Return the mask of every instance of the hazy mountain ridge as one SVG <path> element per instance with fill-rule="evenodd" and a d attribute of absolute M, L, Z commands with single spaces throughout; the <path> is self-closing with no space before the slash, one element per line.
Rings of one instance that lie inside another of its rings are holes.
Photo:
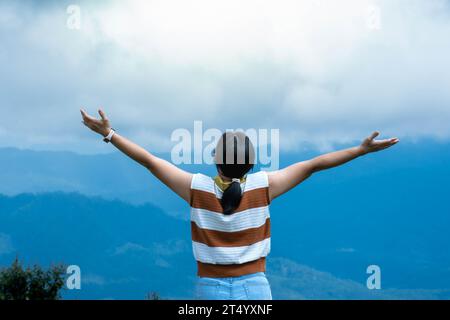
<path fill-rule="evenodd" d="M 270 280 L 272 287 L 279 288 L 276 293 L 278 299 L 323 299 L 327 300 L 346 299 L 358 300 L 371 299 L 450 299 L 450 289 L 444 289 L 426 290 L 424 289 L 402 289 L 384 288 L 383 285 L 381 290 L 370 290 L 365 286 L 365 282 L 361 283 L 351 280 L 338 278 L 327 272 L 320 271 L 285 258 L 273 258 L 269 260 Z"/>
<path fill-rule="evenodd" d="M 167 294 L 164 290 L 163 280 L 168 273 L 193 274 L 194 262 L 188 249 L 189 225 L 185 222 L 171 217 L 153 205 L 132 206 L 120 201 L 110 201 L 99 198 L 90 198 L 77 194 L 51 193 L 35 195 L 24 194 L 13 197 L 0 196 L 0 233 L 8 235 L 14 249 L 6 255 L 0 255 L 0 262 L 5 265 L 16 253 L 27 262 L 45 264 L 56 262 L 79 265 L 88 278 L 105 279 L 100 287 L 104 287 L 104 294 L 120 297 L 144 298 L 147 288 L 157 287 L 160 292 Z M 103 298 L 94 281 L 84 292 L 69 292 L 84 297 Z M 145 284 L 134 284 L 133 290 L 125 289 L 127 284 L 133 286 L 133 279 L 149 282 Z M 190 272 L 176 267 L 182 262 Z M 181 248 L 185 255 L 178 255 Z M 180 290 L 174 283 L 173 290 Z M 144 250 L 136 250 L 136 248 L 147 248 Z"/>
<path fill-rule="evenodd" d="M 0 148 L 0 193 L 7 192 L 14 197 L 0 196 L 0 263 L 8 263 L 17 251 L 27 259 L 44 263 L 60 258 L 75 264 L 80 261 L 86 264 L 84 268 L 95 293 L 92 297 L 107 297 L 120 290 L 122 297 L 140 297 L 153 287 L 166 296 L 190 297 L 195 273 L 195 265 L 190 246 L 189 207 L 166 187 L 157 181 L 144 169 L 118 153 L 103 155 L 79 155 L 68 152 L 47 152 Z M 272 231 L 272 250 L 269 262 L 278 257 L 331 274 L 337 279 L 346 279 L 364 285 L 366 278 L 365 268 L 371 264 L 379 264 L 383 272 L 383 287 L 405 290 L 422 288 L 429 293 L 450 288 L 450 255 L 444 244 L 449 243 L 450 203 L 446 200 L 450 173 L 450 144 L 432 144 L 422 145 L 406 143 L 386 152 L 370 155 L 336 169 L 318 174 L 271 204 Z M 313 153 L 281 154 L 281 166 L 313 156 Z M 214 174 L 214 166 L 183 166 L 190 171 Z M 168 270 L 182 274 L 185 280 L 171 277 L 171 286 L 163 285 Z M 133 276 L 128 276 L 126 261 L 130 256 Z M 304 296 L 299 283 L 291 296 Z M 135 282 L 132 292 L 127 293 L 125 281 Z M 334 297 L 350 295 L 333 292 Z M 166 250 L 175 254 L 169 255 L 160 254 Z M 183 218 L 170 220 L 168 215 Z M 308 297 L 314 297 L 310 286 Z M 145 205 L 129 205 L 128 201 Z M 28 191 L 35 194 L 20 194 Z M 289 288 L 284 282 L 281 287 Z"/>
<path fill-rule="evenodd" d="M 166 214 L 160 209 L 152 205 L 133 206 L 119 201 L 111 201 L 98 198 L 90 198 L 74 193 L 68 194 L 59 192 L 39 195 L 22 194 L 14 197 L 0 196 L 0 236 L 0 240 L 9 241 L 10 250 L 0 253 L 0 265 L 7 265 L 17 254 L 27 262 L 45 264 L 53 262 L 61 262 L 80 265 L 82 272 L 82 291 L 65 291 L 65 297 L 78 299 L 89 298 L 100 299 L 105 298 L 142 299 L 148 291 L 154 290 L 169 298 L 191 298 L 196 270 L 190 242 L 189 224 Z M 371 291 L 366 288 L 364 280 L 360 281 L 341 279 L 328 272 L 324 272 L 289 259 L 280 257 L 275 254 L 289 240 L 277 233 L 273 251 L 269 258 L 267 272 L 275 299 L 397 299 L 401 298 L 426 299 L 449 298 L 448 290 L 409 290 L 384 289 L 380 291 Z"/>

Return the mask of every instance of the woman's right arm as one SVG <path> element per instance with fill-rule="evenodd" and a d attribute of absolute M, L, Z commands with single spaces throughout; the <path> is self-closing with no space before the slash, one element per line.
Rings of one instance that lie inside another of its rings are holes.
<path fill-rule="evenodd" d="M 399 142 L 399 138 L 393 138 L 381 140 L 374 140 L 379 134 L 379 132 L 375 131 L 358 146 L 321 155 L 312 159 L 296 163 L 280 170 L 271 172 L 268 172 L 269 180 L 269 197 L 271 200 L 285 193 L 303 181 L 310 177 L 313 173 L 335 167 L 341 165 L 366 154 L 386 149 L 394 145 Z"/>
<path fill-rule="evenodd" d="M 115 147 L 128 156 L 145 167 L 162 182 L 165 184 L 187 202 L 190 202 L 190 187 L 192 178 L 192 174 L 185 171 L 165 160 L 157 157 L 138 145 L 117 133 L 112 136 L 111 142 Z M 89 115 L 82 109 L 80 109 L 83 118 L 83 122 L 87 127 L 103 136 L 107 136 L 111 129 L 110 123 L 104 112 L 101 110 L 98 111 L 101 119 L 97 119 Z"/>

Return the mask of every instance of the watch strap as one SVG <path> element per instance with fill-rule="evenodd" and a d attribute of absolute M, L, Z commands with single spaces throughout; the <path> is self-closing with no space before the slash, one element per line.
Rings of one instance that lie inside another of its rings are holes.
<path fill-rule="evenodd" d="M 104 137 L 103 141 L 107 143 L 109 143 L 110 142 L 112 138 L 115 133 L 115 131 L 112 127 L 108 135 Z"/>

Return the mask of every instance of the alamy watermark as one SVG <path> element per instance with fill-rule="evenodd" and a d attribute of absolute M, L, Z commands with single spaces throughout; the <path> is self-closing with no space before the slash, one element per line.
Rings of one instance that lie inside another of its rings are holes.
<path fill-rule="evenodd" d="M 366 273 L 371 275 L 367 278 L 366 285 L 369 290 L 375 290 L 373 289 L 380 290 L 381 288 L 381 268 L 377 265 L 369 265 L 366 270 Z"/>
<path fill-rule="evenodd" d="M 66 286 L 68 290 L 81 290 L 81 270 L 79 266 L 77 265 L 71 265 L 67 267 L 66 273 L 68 276 L 66 280 Z"/>
<path fill-rule="evenodd" d="M 67 7 L 66 11 L 68 15 L 66 23 L 67 28 L 71 30 L 80 30 L 81 28 L 81 10 L 80 6 L 72 4 Z"/>
<path fill-rule="evenodd" d="M 381 8 L 375 5 L 371 5 L 367 7 L 367 12 L 366 19 L 367 17 L 366 24 L 367 28 L 373 31 L 377 31 L 381 30 L 382 26 L 381 12 Z"/>
<path fill-rule="evenodd" d="M 203 129 L 203 121 L 194 121 L 192 132 L 185 128 L 179 128 L 173 131 L 171 135 L 171 141 L 176 143 L 171 150 L 171 160 L 175 165 L 184 164 L 214 164 L 214 151 L 223 132 L 216 128 Z M 245 133 L 249 138 L 255 149 L 255 164 L 259 164 L 261 170 L 275 170 L 279 169 L 279 129 L 259 129 L 251 128 L 246 130 L 240 129 L 228 129 L 224 132 L 233 131 L 240 131 Z"/>

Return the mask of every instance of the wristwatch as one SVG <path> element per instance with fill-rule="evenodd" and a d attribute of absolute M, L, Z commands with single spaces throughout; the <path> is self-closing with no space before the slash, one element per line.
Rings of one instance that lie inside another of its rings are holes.
<path fill-rule="evenodd" d="M 106 137 L 104 137 L 103 141 L 107 143 L 109 143 L 110 142 L 112 138 L 115 133 L 115 129 L 113 128 L 112 127 L 109 133 Z"/>

